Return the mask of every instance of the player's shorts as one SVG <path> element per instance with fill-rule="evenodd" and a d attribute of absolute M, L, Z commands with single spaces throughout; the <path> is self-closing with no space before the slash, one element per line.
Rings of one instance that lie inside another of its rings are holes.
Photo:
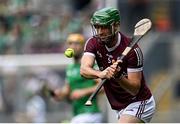
<path fill-rule="evenodd" d="M 153 96 L 150 97 L 152 98 L 142 101 L 135 102 L 130 104 L 125 108 L 119 111 L 117 111 L 117 115 L 119 120 L 121 116 L 121 115 L 125 114 L 127 115 L 131 115 L 136 117 L 143 121 L 143 122 L 148 123 L 149 123 L 152 118 L 153 115 L 155 111 L 155 101 Z"/>
<path fill-rule="evenodd" d="M 80 114 L 72 118 L 71 123 L 102 123 L 103 121 L 103 117 L 101 113 L 83 113 L 85 114 Z"/>

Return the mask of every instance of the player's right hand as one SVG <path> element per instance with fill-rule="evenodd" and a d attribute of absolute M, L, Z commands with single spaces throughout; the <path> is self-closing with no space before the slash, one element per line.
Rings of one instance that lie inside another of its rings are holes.
<path fill-rule="evenodd" d="M 116 60 L 118 61 L 112 61 L 113 64 L 109 67 L 108 67 L 100 73 L 100 78 L 103 79 L 109 79 L 114 78 L 114 77 L 121 69 L 119 65 L 119 62 L 122 62 L 119 60 L 120 61 Z"/>
<path fill-rule="evenodd" d="M 115 72 L 115 69 L 112 67 L 107 67 L 106 69 L 100 72 L 100 76 L 98 76 L 102 79 L 109 79 L 113 77 Z"/>

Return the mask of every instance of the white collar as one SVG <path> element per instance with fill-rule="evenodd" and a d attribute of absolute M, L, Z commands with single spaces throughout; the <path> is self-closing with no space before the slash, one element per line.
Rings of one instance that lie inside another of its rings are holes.
<path fill-rule="evenodd" d="M 109 53 L 110 52 L 114 50 L 118 47 L 121 41 L 121 35 L 122 34 L 118 33 L 118 41 L 117 42 L 113 47 L 109 48 L 105 45 L 105 46 Z"/>

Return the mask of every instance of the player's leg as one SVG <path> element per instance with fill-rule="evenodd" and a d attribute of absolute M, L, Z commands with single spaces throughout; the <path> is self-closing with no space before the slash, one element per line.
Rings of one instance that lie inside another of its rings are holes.
<path fill-rule="evenodd" d="M 124 114 L 120 116 L 122 117 L 117 121 L 120 123 L 142 123 L 143 121 L 138 118 L 131 115 L 129 115 Z"/>
<path fill-rule="evenodd" d="M 136 123 L 144 122 L 146 123 L 150 122 L 151 119 L 155 111 L 155 102 L 153 97 L 153 95 L 150 99 L 142 101 L 140 101 L 132 103 L 129 105 L 124 109 L 118 112 L 118 114 L 119 122 L 124 123 L 129 123 L 127 122 Z"/>

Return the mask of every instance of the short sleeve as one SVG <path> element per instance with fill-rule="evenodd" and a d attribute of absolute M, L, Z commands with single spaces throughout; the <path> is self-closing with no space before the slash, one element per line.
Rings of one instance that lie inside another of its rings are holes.
<path fill-rule="evenodd" d="M 127 68 L 128 72 L 133 72 L 142 71 L 143 69 L 143 55 L 141 50 L 137 45 L 135 48 L 131 50 L 131 51 L 128 55 L 127 61 L 128 63 L 128 67 Z"/>
<path fill-rule="evenodd" d="M 84 54 L 89 54 L 95 56 L 96 52 L 96 44 L 97 46 L 96 40 L 95 40 L 92 38 L 87 40 L 85 45 L 84 48 Z"/>

